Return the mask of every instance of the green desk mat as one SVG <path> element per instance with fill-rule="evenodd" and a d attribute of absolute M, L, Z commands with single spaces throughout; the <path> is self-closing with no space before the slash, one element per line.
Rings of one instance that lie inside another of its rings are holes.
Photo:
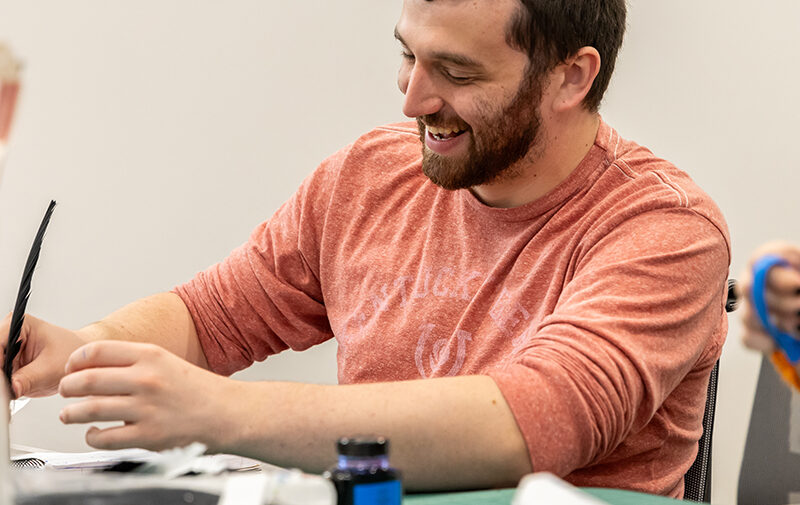
<path fill-rule="evenodd" d="M 479 491 L 456 493 L 428 494 L 416 494 L 407 495 L 402 502 L 406 505 L 510 505 L 515 489 L 498 490 Z M 622 490 L 598 488 L 581 488 L 584 492 L 613 505 L 673 505 L 681 501 L 664 497 Z"/>

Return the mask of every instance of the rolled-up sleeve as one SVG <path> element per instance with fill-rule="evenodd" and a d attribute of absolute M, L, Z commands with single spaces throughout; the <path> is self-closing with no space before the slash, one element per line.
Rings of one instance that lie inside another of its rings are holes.
<path fill-rule="evenodd" d="M 548 471 L 561 475 L 604 461 L 631 436 L 643 451 L 659 449 L 666 438 L 673 437 L 686 447 L 696 441 L 705 398 L 705 384 L 702 379 L 688 386 L 697 391 L 690 403 L 681 407 L 682 396 L 667 400 L 691 374 L 705 375 L 705 381 L 721 351 L 727 326 L 723 303 L 730 254 L 723 234 L 708 220 L 687 208 L 651 211 L 624 222 L 578 254 L 554 312 L 539 323 L 525 350 L 506 368 L 490 372 L 509 404 L 526 441 L 534 471 Z M 670 419 L 666 424 L 674 433 L 657 433 L 653 420 L 660 408 Z M 684 418 L 689 429 L 680 433 Z M 638 450 L 628 447 L 628 454 Z"/>
<path fill-rule="evenodd" d="M 195 325 L 200 342 L 211 370 L 221 374 L 229 375 L 284 349 L 303 350 L 333 337 L 327 315 L 320 284 L 319 243 L 329 203 L 329 187 L 347 153 L 347 147 L 329 158 L 305 181 L 291 199 L 281 206 L 272 217 L 254 230 L 246 243 L 234 250 L 227 258 L 195 276 L 192 280 L 174 289 L 188 308 Z"/>

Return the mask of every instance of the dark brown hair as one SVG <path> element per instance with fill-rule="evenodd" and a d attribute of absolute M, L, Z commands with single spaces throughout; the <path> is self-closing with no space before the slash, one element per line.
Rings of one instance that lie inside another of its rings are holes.
<path fill-rule="evenodd" d="M 624 37 L 626 18 L 625 0 L 520 0 L 519 10 L 513 14 L 508 26 L 507 40 L 510 46 L 526 52 L 530 59 L 530 71 L 533 78 L 540 78 L 547 72 L 577 53 L 582 47 L 591 46 L 599 52 L 601 59 L 601 68 L 589 92 L 584 100 L 584 106 L 591 111 L 597 111 L 610 81 L 615 65 L 615 61 Z"/>

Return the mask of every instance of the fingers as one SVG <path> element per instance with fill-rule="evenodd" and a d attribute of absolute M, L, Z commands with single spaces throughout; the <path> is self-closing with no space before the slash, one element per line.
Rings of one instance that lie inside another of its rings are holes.
<path fill-rule="evenodd" d="M 765 296 L 771 322 L 787 333 L 794 334 L 798 334 L 798 325 L 800 325 L 800 296 L 798 296 L 796 289 L 788 289 L 784 286 L 780 292 L 774 290 L 768 289 Z M 788 283 L 783 285 L 788 287 Z"/>
<path fill-rule="evenodd" d="M 66 406 L 59 417 L 66 424 L 119 421 L 125 425 L 103 429 L 91 428 L 86 435 L 87 443 L 97 448 L 112 449 L 135 446 L 156 449 L 174 447 L 198 439 L 198 433 L 204 433 L 206 419 L 211 418 L 207 413 L 220 414 L 211 399 L 226 396 L 215 392 L 221 378 L 186 362 L 157 346 L 126 342 L 98 341 L 81 347 L 71 354 L 66 366 L 68 374 L 60 380 L 59 391 L 64 397 L 84 397 L 82 401 Z M 185 423 L 175 423 L 175 419 L 190 419 Z"/>
<path fill-rule="evenodd" d="M 63 408 L 59 415 L 61 422 L 65 424 L 73 424 L 110 421 L 123 421 L 127 423 L 132 423 L 140 421 L 142 416 L 140 409 L 136 408 L 131 400 L 126 397 L 99 397 L 90 399 L 69 405 Z"/>
<path fill-rule="evenodd" d="M 765 298 L 769 311 L 774 315 L 783 318 L 791 318 L 797 321 L 800 308 L 800 297 L 793 293 L 791 295 L 779 294 L 768 290 L 765 294 Z"/>
<path fill-rule="evenodd" d="M 751 305 L 745 304 L 742 309 L 742 321 L 744 329 L 744 333 L 742 336 L 742 342 L 749 348 L 762 352 L 771 352 L 775 347 L 775 343 L 771 336 L 767 334 Z"/>
<path fill-rule="evenodd" d="M 800 272 L 793 267 L 782 267 L 778 266 L 770 270 L 767 280 L 767 293 L 779 297 L 787 297 L 796 298 L 800 289 Z"/>
<path fill-rule="evenodd" d="M 18 398 L 22 396 L 37 397 L 47 396 L 56 393 L 60 374 L 53 372 L 47 364 L 40 362 L 33 362 L 13 372 L 12 377 L 12 388 L 14 395 Z"/>
<path fill-rule="evenodd" d="M 167 438 L 155 434 L 141 423 L 135 422 L 103 429 L 93 426 L 86 431 L 86 443 L 95 448 L 105 450 L 115 450 L 129 448 L 142 448 L 157 451 L 184 446 L 196 440 L 192 436 L 187 437 Z"/>
<path fill-rule="evenodd" d="M 87 344 L 77 349 L 67 361 L 66 374 L 60 381 L 58 391 L 63 397 L 105 396 L 120 395 L 153 394 L 162 382 L 154 372 L 143 363 L 153 358 L 157 358 L 166 352 L 156 346 L 145 344 L 116 341 L 100 341 Z"/>
<path fill-rule="evenodd" d="M 157 352 L 157 347 L 153 345 L 120 341 L 112 341 L 98 341 L 87 344 L 77 349 L 70 355 L 65 368 L 67 374 L 88 368 L 103 367 L 123 367 L 135 364 L 145 355 Z"/>
<path fill-rule="evenodd" d="M 770 254 L 780 256 L 796 269 L 800 269 L 800 246 L 783 241 L 774 241 L 765 244 L 757 249 L 751 258 L 750 262 L 750 266 L 763 256 Z"/>
<path fill-rule="evenodd" d="M 775 342 L 767 333 L 756 331 L 758 332 L 747 332 L 743 335 L 742 340 L 745 346 L 756 351 L 767 354 L 772 353 L 775 349 Z"/>
<path fill-rule="evenodd" d="M 80 370 L 69 374 L 61 379 L 58 389 L 59 394 L 65 398 L 74 397 L 97 396 L 127 395 L 136 394 L 144 388 L 135 370 L 130 367 L 106 367 Z"/>
<path fill-rule="evenodd" d="M 772 268 L 769 272 L 766 280 L 765 293 L 765 299 L 769 313 L 770 322 L 786 333 L 800 336 L 800 248 L 782 242 L 773 242 L 759 249 L 750 262 L 750 266 L 740 277 L 740 293 L 744 309 L 748 310 L 748 314 L 742 318 L 749 330 L 764 334 L 763 329 L 759 320 L 752 308 L 752 284 L 751 267 L 756 260 L 767 254 L 777 254 L 790 263 L 789 267 L 779 266 Z M 755 335 L 752 340 L 758 343 L 760 335 Z M 745 345 L 751 346 L 751 342 L 746 340 Z"/>
<path fill-rule="evenodd" d="M 772 353 L 775 349 L 775 343 L 771 336 L 760 330 L 746 330 L 742 337 L 742 341 L 746 347 L 764 353 Z"/>
<path fill-rule="evenodd" d="M 20 336 L 21 347 L 12 364 L 12 377 L 11 386 L 15 397 L 24 396 L 38 397 L 53 394 L 56 390 L 59 378 L 63 373 L 63 365 L 67 353 L 58 360 L 58 350 L 69 344 L 72 333 L 68 330 L 51 325 L 29 314 L 25 314 Z M 5 351 L 11 318 L 9 313 L 0 324 L 0 345 Z"/>
<path fill-rule="evenodd" d="M 95 448 L 105 450 L 114 450 L 137 447 L 148 448 L 148 440 L 144 440 L 139 434 L 139 430 L 137 424 L 133 424 L 100 429 L 93 426 L 88 429 L 86 435 L 86 440 L 87 444 Z M 152 448 L 157 450 L 158 448 Z"/>

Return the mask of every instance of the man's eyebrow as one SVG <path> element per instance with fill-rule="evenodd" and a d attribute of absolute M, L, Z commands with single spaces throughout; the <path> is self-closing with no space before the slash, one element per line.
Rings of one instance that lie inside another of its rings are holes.
<path fill-rule="evenodd" d="M 433 52 L 433 58 L 437 60 L 449 62 L 461 67 L 467 68 L 479 71 L 486 70 L 483 64 L 474 59 L 462 54 L 446 52 Z"/>
<path fill-rule="evenodd" d="M 444 61 L 452 63 L 458 66 L 473 69 L 479 71 L 486 70 L 483 64 L 474 59 L 462 54 L 447 52 L 434 52 L 432 55 L 435 60 Z M 406 49 L 408 45 L 395 27 L 394 32 L 394 36 Z"/>

